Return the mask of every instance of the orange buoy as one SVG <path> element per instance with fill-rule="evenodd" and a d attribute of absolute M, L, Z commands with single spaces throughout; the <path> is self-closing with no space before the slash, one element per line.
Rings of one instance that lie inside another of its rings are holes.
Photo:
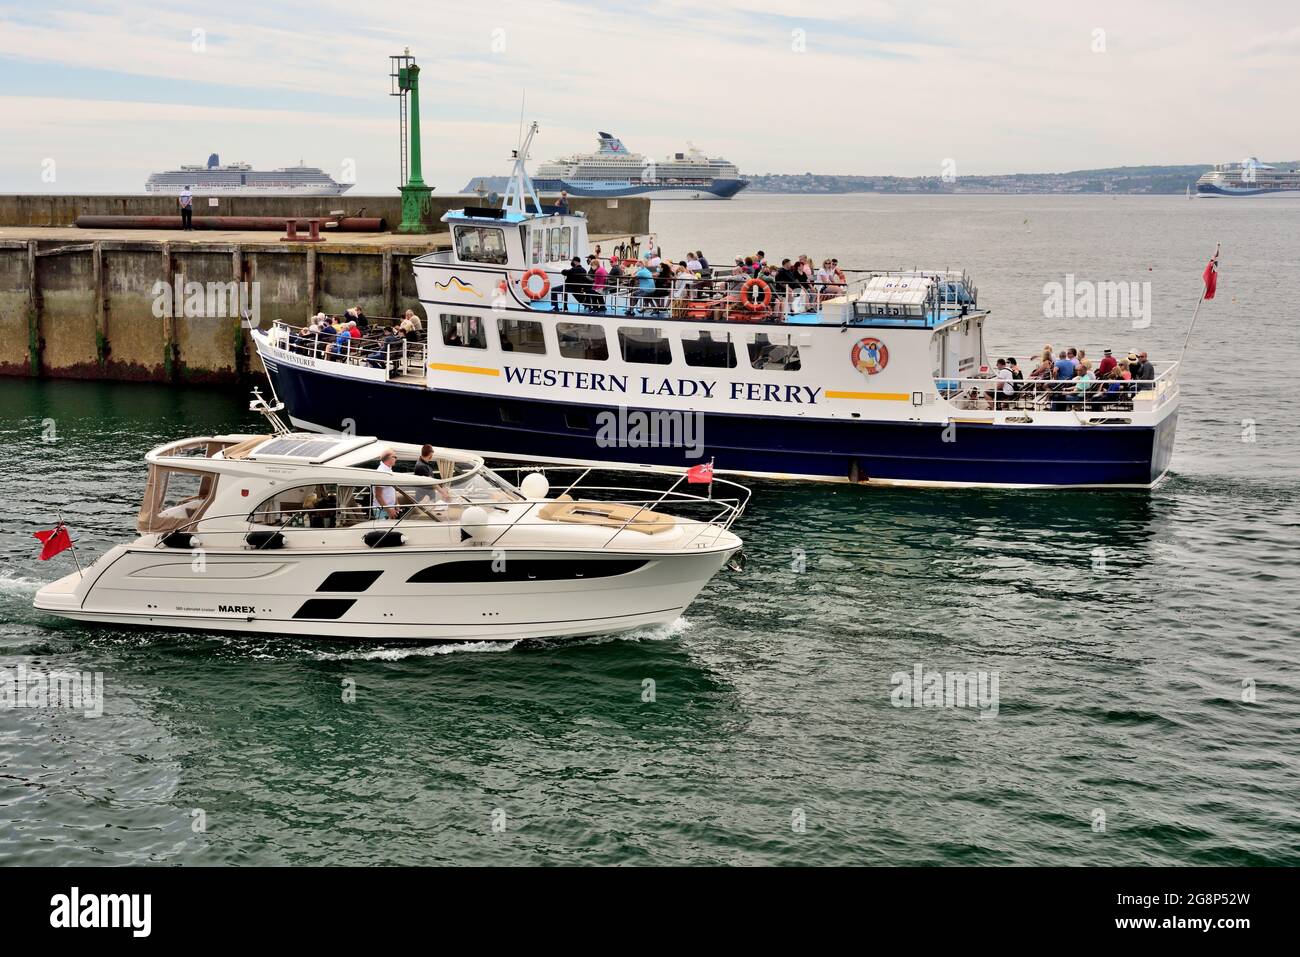
<path fill-rule="evenodd" d="M 745 307 L 754 312 L 766 310 L 771 304 L 772 294 L 771 287 L 763 280 L 756 276 L 745 281 L 741 288 L 741 297 Z M 761 293 L 758 299 L 753 298 L 750 291 L 756 288 L 761 289 Z"/>
<path fill-rule="evenodd" d="M 544 270 L 534 267 L 524 273 L 519 281 L 521 287 L 526 297 L 534 301 L 544 298 L 550 290 L 550 281 Z M 535 290 L 530 280 L 535 277 L 539 277 L 543 281 L 540 290 Z"/>

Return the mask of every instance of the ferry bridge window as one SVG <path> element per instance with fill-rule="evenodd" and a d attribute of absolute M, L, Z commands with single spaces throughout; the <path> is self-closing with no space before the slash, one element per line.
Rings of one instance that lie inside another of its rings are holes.
<path fill-rule="evenodd" d="M 538 354 L 546 354 L 543 327 L 540 322 L 530 320 L 498 318 L 497 323 L 502 351 Z"/>
<path fill-rule="evenodd" d="M 542 259 L 543 251 L 543 235 L 546 230 L 538 229 L 531 230 L 532 248 L 531 262 L 535 265 L 545 261 Z"/>
<path fill-rule="evenodd" d="M 455 226 L 457 256 L 463 261 L 504 265 L 507 261 L 503 229 L 496 227 L 470 226 Z"/>
<path fill-rule="evenodd" d="M 561 259 L 569 260 L 573 253 L 571 247 L 571 228 L 566 226 L 561 229 Z"/>
<path fill-rule="evenodd" d="M 662 329 L 651 327 L 621 327 L 618 332 L 622 357 L 627 362 L 658 364 L 662 365 L 671 363 L 672 359 L 669 341 L 662 333 Z"/>
<path fill-rule="evenodd" d="M 545 262 L 551 262 L 556 259 L 555 252 L 555 248 L 558 231 L 556 228 L 539 230 L 545 234 Z"/>
<path fill-rule="evenodd" d="M 754 342 L 748 344 L 749 357 L 753 368 L 758 369 L 786 371 L 799 371 L 801 366 L 798 348 L 789 336 L 782 337 L 777 336 L 775 342 L 765 333 L 757 333 Z"/>
<path fill-rule="evenodd" d="M 486 334 L 482 319 L 476 316 L 444 314 L 440 317 L 444 345 L 485 349 L 487 344 Z"/>
<path fill-rule="evenodd" d="M 596 360 L 607 360 L 609 356 L 607 343 L 604 329 L 599 325 L 580 323 L 568 323 L 560 322 L 556 326 L 560 355 L 565 358 Z"/>
<path fill-rule="evenodd" d="M 688 366 L 722 368 L 736 368 L 737 362 L 729 334 L 723 339 L 714 339 L 711 331 L 706 330 L 691 334 L 683 334 L 682 343 L 685 361 Z"/>

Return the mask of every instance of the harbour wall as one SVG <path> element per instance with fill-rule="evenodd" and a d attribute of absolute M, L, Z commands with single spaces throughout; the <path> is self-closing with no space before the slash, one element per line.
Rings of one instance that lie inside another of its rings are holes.
<path fill-rule="evenodd" d="M 322 243 L 281 242 L 277 234 L 157 230 L 78 230 L 65 227 L 81 214 L 166 215 L 170 197 L 108 197 L 0 196 L 0 375 L 218 384 L 238 383 L 260 372 L 260 363 L 239 310 L 226 299 L 196 312 L 161 291 L 186 283 L 215 284 L 247 283 L 255 291 L 257 319 L 263 327 L 276 320 L 301 323 L 318 311 L 336 315 L 357 304 L 370 316 L 398 316 L 409 307 L 421 313 L 410 263 L 414 257 L 449 246 L 449 235 L 332 234 Z M 221 215 L 312 215 L 342 208 L 400 222 L 397 198 L 223 197 Z M 602 200 L 574 202 L 575 208 L 587 213 L 592 237 L 648 232 L 649 200 L 622 198 L 613 209 Z M 465 197 L 433 197 L 440 211 L 466 205 Z"/>

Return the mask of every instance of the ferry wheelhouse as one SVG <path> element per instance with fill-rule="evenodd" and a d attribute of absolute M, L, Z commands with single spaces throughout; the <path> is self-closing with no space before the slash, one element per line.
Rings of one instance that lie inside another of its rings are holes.
<path fill-rule="evenodd" d="M 628 277 L 597 294 L 588 287 L 564 286 L 569 259 L 589 254 L 586 219 L 538 204 L 520 159 L 501 208 L 468 207 L 446 213 L 453 248 L 414 260 L 418 295 L 427 315 L 425 342 L 405 341 L 381 354 L 364 345 L 348 355 L 331 355 L 322 344 L 284 325 L 253 333 L 271 382 L 295 424 L 307 429 L 394 432 L 405 441 L 458 445 L 490 458 L 589 465 L 613 462 L 682 469 L 711 460 L 718 472 L 768 478 L 927 486 L 1153 486 L 1170 466 L 1178 409 L 1177 363 L 1156 363 L 1153 379 L 1081 390 L 1072 382 L 1016 382 L 1014 396 L 999 395 L 984 342 L 988 317 L 969 274 L 943 270 L 864 270 L 832 295 L 776 296 L 761 284 L 722 275 L 651 294 Z"/>

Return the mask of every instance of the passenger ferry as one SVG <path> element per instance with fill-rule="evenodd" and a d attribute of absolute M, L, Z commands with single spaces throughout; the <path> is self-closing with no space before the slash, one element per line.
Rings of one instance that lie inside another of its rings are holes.
<path fill-rule="evenodd" d="M 1280 169 L 1274 166 L 1261 163 L 1258 159 L 1251 157 L 1239 163 L 1217 164 L 1214 169 L 1202 175 L 1196 183 L 1196 193 L 1201 196 L 1256 196 L 1282 194 L 1300 195 L 1300 169 Z"/>
<path fill-rule="evenodd" d="M 660 160 L 629 151 L 618 137 L 603 131 L 598 133 L 599 148 L 595 153 L 575 154 L 541 164 L 533 181 L 536 190 L 544 195 L 566 192 L 573 196 L 610 198 L 637 196 L 652 199 L 682 199 L 711 200 L 730 199 L 750 184 L 741 177 L 735 164 L 720 157 L 709 157 L 693 146 Z M 471 179 L 465 193 L 501 189 L 500 176 Z"/>
<path fill-rule="evenodd" d="M 283 323 L 252 333 L 270 378 L 296 426 L 321 431 L 399 432 L 400 439 L 454 444 L 490 458 L 596 466 L 612 462 L 681 469 L 712 460 L 718 472 L 760 477 L 896 485 L 1025 487 L 1054 486 L 1152 487 L 1167 472 L 1173 448 L 1178 408 L 1177 362 L 1155 363 L 1155 376 L 1113 392 L 1077 391 L 1074 382 L 1017 382 L 1013 398 L 997 397 L 984 338 L 989 315 L 969 274 L 943 270 L 865 270 L 832 295 L 778 298 L 761 280 L 717 275 L 683 290 L 647 296 L 637 282 L 622 282 L 595 296 L 588 288 L 564 289 L 563 268 L 589 251 L 586 220 L 539 204 L 519 158 L 501 207 L 452 209 L 443 217 L 453 236 L 453 248 L 418 257 L 413 265 L 428 340 L 337 352 Z"/>
<path fill-rule="evenodd" d="M 222 165 L 218 154 L 212 153 L 205 165 L 182 165 L 179 169 L 156 172 L 148 177 L 145 186 L 146 193 L 177 195 L 187 188 L 193 192 L 208 195 L 288 195 L 311 196 L 340 195 L 351 188 L 351 184 L 340 184 L 319 168 L 305 166 L 302 162 L 297 166 L 264 171 L 255 170 L 249 163 L 237 162 Z"/>

